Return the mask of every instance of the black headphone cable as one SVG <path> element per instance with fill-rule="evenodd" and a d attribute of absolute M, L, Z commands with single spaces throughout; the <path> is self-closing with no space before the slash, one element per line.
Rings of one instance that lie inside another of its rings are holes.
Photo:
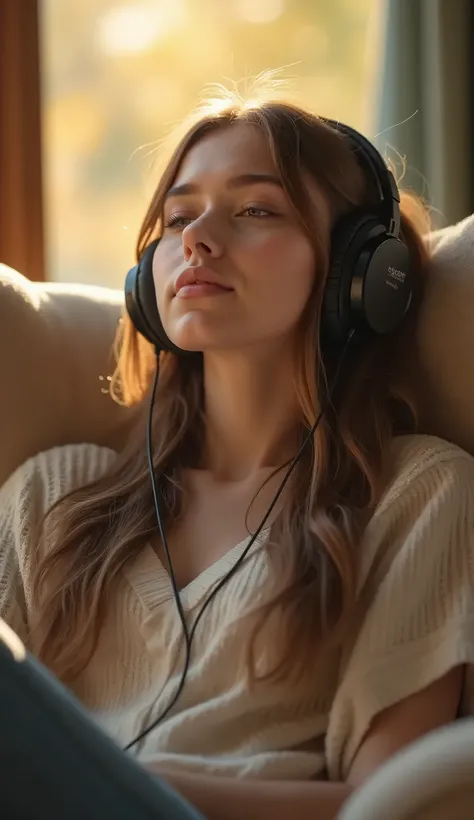
<path fill-rule="evenodd" d="M 184 688 L 191 660 L 192 642 L 198 625 L 209 604 L 241 565 L 259 536 L 281 495 L 294 469 L 308 444 L 312 439 L 333 398 L 347 353 L 356 332 L 351 329 L 343 346 L 326 398 L 314 422 L 289 466 L 274 497 L 256 531 L 252 536 L 248 544 L 233 566 L 214 588 L 203 604 L 190 631 L 188 626 L 177 583 L 170 553 L 164 529 L 153 459 L 152 433 L 153 411 L 159 376 L 159 351 L 157 351 L 156 367 L 149 408 L 146 441 L 148 463 L 157 523 L 167 562 L 174 597 L 182 627 L 185 644 L 185 659 L 179 683 L 172 698 L 166 707 L 153 722 L 123 748 L 127 751 L 142 740 L 165 719 L 178 700 Z"/>

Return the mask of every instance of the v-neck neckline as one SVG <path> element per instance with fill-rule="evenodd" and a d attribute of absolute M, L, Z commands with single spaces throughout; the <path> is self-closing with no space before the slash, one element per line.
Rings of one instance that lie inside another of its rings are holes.
<path fill-rule="evenodd" d="M 143 547 L 137 559 L 126 566 L 123 571 L 126 578 L 135 591 L 146 608 L 150 611 L 170 600 L 174 599 L 170 575 L 168 570 L 159 556 L 148 540 Z M 224 577 L 233 564 L 244 551 L 253 536 L 249 535 L 231 548 L 202 571 L 180 590 L 180 599 L 185 610 L 190 609 L 196 605 L 215 582 Z M 266 540 L 270 527 L 266 527 L 262 530 L 249 551 L 249 555 Z"/>

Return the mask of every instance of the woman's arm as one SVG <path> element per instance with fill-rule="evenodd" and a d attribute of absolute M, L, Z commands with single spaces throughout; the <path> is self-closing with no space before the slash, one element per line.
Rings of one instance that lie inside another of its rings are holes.
<path fill-rule="evenodd" d="M 241 780 L 227 777 L 199 775 L 179 772 L 166 772 L 163 778 L 208 820 L 271 820 L 287 820 L 292 817 L 302 820 L 331 820 L 336 817 L 339 810 L 352 791 L 351 785 L 339 783 L 292 781 L 290 782 Z M 157 771 L 162 777 L 164 773 Z"/>
<path fill-rule="evenodd" d="M 463 679 L 463 667 L 457 667 L 425 689 L 389 708 L 377 716 L 362 742 L 351 766 L 347 783 L 252 781 L 223 777 L 200 775 L 166 771 L 150 766 L 151 770 L 160 775 L 210 820 L 281 820 L 294 816 L 301 820 L 333 820 L 352 791 L 363 783 L 376 769 L 397 751 L 428 732 L 448 723 L 456 717 Z"/>

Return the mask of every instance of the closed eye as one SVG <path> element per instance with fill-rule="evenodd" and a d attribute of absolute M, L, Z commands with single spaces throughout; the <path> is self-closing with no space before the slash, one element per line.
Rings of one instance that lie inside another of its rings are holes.
<path fill-rule="evenodd" d="M 273 212 L 272 212 L 267 209 L 256 206 L 247 206 L 239 215 L 246 214 L 253 217 L 258 218 L 266 217 L 271 216 L 277 215 Z"/>
<path fill-rule="evenodd" d="M 275 212 L 269 210 L 269 209 L 256 206 L 248 206 L 237 214 L 238 217 L 245 216 L 258 219 L 276 216 Z M 194 220 L 192 217 L 188 217 L 183 215 L 175 214 L 168 219 L 164 224 L 164 228 L 171 228 L 173 227 L 183 229 Z"/>
<path fill-rule="evenodd" d="M 182 223 L 192 222 L 192 218 L 178 215 L 175 215 L 169 218 L 169 220 L 165 221 L 164 226 L 165 228 L 178 227 L 184 228 L 186 225 Z"/>

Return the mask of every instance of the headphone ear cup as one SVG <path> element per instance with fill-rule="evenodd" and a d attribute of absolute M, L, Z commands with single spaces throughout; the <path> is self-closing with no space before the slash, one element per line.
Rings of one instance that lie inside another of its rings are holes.
<path fill-rule="evenodd" d="M 171 342 L 164 329 L 158 309 L 153 274 L 153 257 L 159 242 L 157 238 L 146 247 L 138 265 L 134 266 L 127 274 L 125 284 L 125 303 L 128 314 L 138 332 L 143 336 L 158 350 L 163 350 L 179 354 L 188 354 Z"/>
<path fill-rule="evenodd" d="M 137 331 L 148 341 L 155 345 L 155 336 L 153 331 L 145 319 L 141 304 L 138 297 L 138 281 L 140 274 L 140 264 L 138 264 L 128 271 L 125 282 L 125 306 L 129 317 Z"/>
<path fill-rule="evenodd" d="M 156 305 L 156 297 L 153 279 L 153 272 L 152 268 L 153 258 L 158 242 L 156 239 L 145 250 L 138 264 L 133 267 L 127 274 L 125 284 L 125 303 L 128 314 L 137 331 L 156 347 L 163 348 L 159 332 L 157 332 L 157 320 L 161 326 Z"/>
<path fill-rule="evenodd" d="M 351 290 L 354 273 L 357 262 L 372 232 L 376 232 L 379 222 L 375 217 L 364 213 L 351 213 L 336 224 L 331 239 L 330 264 L 323 297 L 321 316 L 321 340 L 324 347 L 344 344 L 350 331 L 354 329 L 354 324 L 351 306 Z M 384 228 L 380 225 L 380 233 L 384 232 Z"/>
<path fill-rule="evenodd" d="M 408 247 L 398 238 L 388 235 L 385 228 L 373 214 L 350 215 L 337 225 L 333 235 L 330 271 L 326 282 L 321 319 L 321 342 L 323 347 L 344 344 L 350 331 L 354 330 L 360 338 L 372 334 L 384 335 L 393 332 L 400 325 L 410 306 L 413 287 L 413 273 Z"/>

